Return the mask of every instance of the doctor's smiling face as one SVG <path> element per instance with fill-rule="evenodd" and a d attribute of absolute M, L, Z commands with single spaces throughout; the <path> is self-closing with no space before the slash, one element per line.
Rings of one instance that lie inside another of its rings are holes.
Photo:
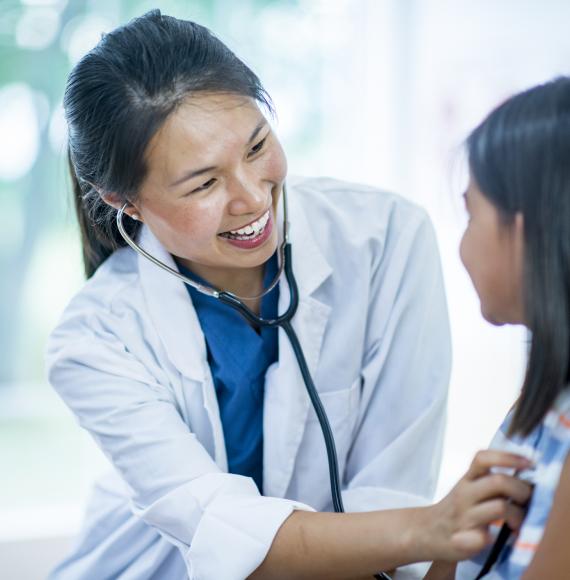
<path fill-rule="evenodd" d="M 191 270 L 216 286 L 230 289 L 249 275 L 252 286 L 258 285 L 264 264 L 275 251 L 278 243 L 278 229 L 275 223 L 276 209 L 285 179 L 287 167 L 284 153 L 269 124 L 253 99 L 230 94 L 199 93 L 185 100 L 167 119 L 151 140 L 144 154 L 148 171 L 129 214 L 138 213 L 141 219 L 170 253 Z M 240 291 L 249 291 L 242 282 Z"/>

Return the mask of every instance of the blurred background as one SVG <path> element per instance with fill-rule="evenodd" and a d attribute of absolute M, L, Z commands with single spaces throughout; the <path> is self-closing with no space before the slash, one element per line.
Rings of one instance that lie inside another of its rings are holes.
<path fill-rule="evenodd" d="M 276 128 L 288 155 L 291 174 L 326 175 L 375 185 L 398 192 L 424 206 L 432 216 L 439 239 L 452 322 L 454 361 L 444 459 L 437 496 L 443 495 L 467 467 L 475 450 L 485 446 L 513 401 L 521 381 L 527 340 L 521 328 L 493 328 L 481 319 L 477 299 L 458 259 L 458 242 L 466 222 L 461 197 L 466 180 L 461 141 L 492 107 L 516 91 L 570 71 L 570 3 L 563 0 L 303 0 L 119 0 L 0 0 L 0 576 L 9 579 L 42 578 L 79 528 L 84 502 L 93 478 L 105 467 L 104 459 L 48 386 L 44 376 L 43 351 L 47 336 L 71 296 L 83 285 L 78 233 L 73 217 L 65 161 L 66 134 L 61 105 L 66 75 L 81 56 L 107 31 L 152 8 L 207 25 L 258 73 L 275 102 L 278 114 Z"/>

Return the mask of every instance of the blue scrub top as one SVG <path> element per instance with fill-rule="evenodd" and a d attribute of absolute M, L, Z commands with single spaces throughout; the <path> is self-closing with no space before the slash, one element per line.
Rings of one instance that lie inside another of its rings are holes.
<path fill-rule="evenodd" d="M 231 307 L 186 285 L 205 336 L 209 364 L 212 374 L 222 422 L 228 461 L 229 472 L 252 477 L 262 493 L 263 453 L 263 406 L 265 375 L 269 366 L 278 360 L 278 329 L 263 327 L 257 331 L 253 328 Z M 261 314 L 262 318 L 277 318 L 279 285 L 261 300 Z M 274 278 L 278 268 L 276 252 L 265 265 L 264 278 L 264 287 L 268 286 Z M 208 283 L 178 263 L 180 272 L 203 285 Z"/>

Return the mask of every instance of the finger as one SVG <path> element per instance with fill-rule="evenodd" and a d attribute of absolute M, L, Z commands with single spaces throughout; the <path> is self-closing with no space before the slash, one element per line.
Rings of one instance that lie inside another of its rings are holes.
<path fill-rule="evenodd" d="M 476 529 L 464 530 L 454 533 L 451 539 L 451 542 L 454 549 L 459 552 L 459 559 L 465 559 L 475 555 L 492 542 L 492 538 L 488 531 L 484 528 L 480 528 Z"/>
<path fill-rule="evenodd" d="M 492 498 L 509 498 L 519 504 L 524 505 L 529 499 L 532 493 L 532 488 L 528 483 L 511 476 L 503 474 L 491 474 L 479 478 L 470 484 L 470 494 L 471 500 L 475 503 L 479 503 Z"/>
<path fill-rule="evenodd" d="M 486 526 L 498 521 L 506 519 L 508 512 L 507 500 L 503 499 L 493 499 L 479 504 L 470 509 L 465 515 L 465 525 L 469 528 L 478 528 Z"/>
<path fill-rule="evenodd" d="M 514 532 L 520 530 L 526 514 L 526 510 L 525 509 L 511 503 L 508 503 L 506 509 L 505 521 Z"/>
<path fill-rule="evenodd" d="M 522 456 L 497 450 L 489 449 L 480 451 L 476 454 L 469 469 L 466 474 L 466 479 L 474 480 L 488 473 L 492 467 L 501 467 L 517 469 L 525 469 L 531 466 L 531 462 Z"/>

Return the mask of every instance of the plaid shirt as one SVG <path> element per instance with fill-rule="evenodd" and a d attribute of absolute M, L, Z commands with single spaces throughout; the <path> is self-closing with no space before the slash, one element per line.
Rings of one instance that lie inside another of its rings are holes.
<path fill-rule="evenodd" d="M 566 389 L 559 397 L 540 425 L 529 435 L 525 437 L 516 436 L 510 437 L 506 435 L 511 419 L 511 412 L 507 417 L 491 443 L 491 447 L 523 455 L 533 460 L 535 464 L 534 468 L 519 474 L 519 477 L 533 483 L 535 487 L 522 527 L 517 535 L 513 534 L 493 568 L 485 578 L 487 580 L 519 579 L 525 571 L 532 559 L 543 535 L 563 466 L 570 449 L 570 389 Z M 458 564 L 456 580 L 474 580 L 486 559 L 491 548 L 487 548 L 471 560 Z M 501 523 L 491 526 L 491 531 L 495 536 L 500 529 Z"/>

